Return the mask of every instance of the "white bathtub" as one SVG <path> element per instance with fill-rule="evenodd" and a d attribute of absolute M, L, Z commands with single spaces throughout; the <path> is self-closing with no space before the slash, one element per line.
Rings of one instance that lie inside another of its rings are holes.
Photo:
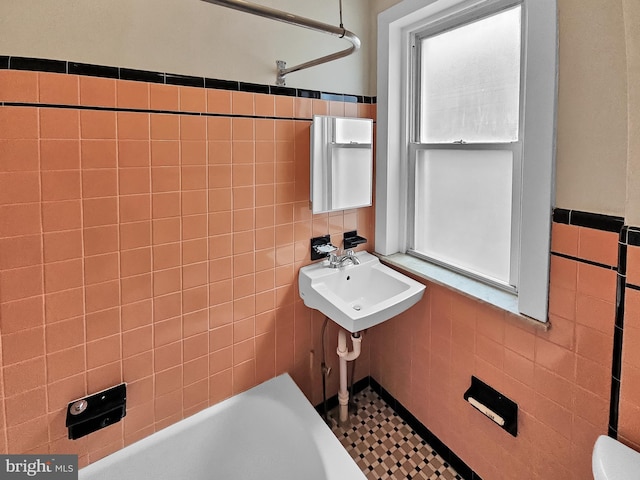
<path fill-rule="evenodd" d="M 341 480 L 365 480 L 364 475 L 289 376 L 284 374 L 198 413 L 79 470 L 79 478 L 83 480 L 140 480 L 144 479 L 163 480 Z"/>

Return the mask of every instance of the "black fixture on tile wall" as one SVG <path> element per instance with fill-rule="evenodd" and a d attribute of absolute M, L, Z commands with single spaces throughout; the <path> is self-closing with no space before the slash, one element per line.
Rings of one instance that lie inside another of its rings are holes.
<path fill-rule="evenodd" d="M 310 252 L 311 250 L 310 259 L 313 261 L 323 259 L 327 257 L 331 251 L 337 250 L 337 248 L 331 244 L 331 237 L 327 233 L 327 235 L 311 238 L 310 243 Z M 326 252 L 322 250 L 322 247 L 325 247 Z"/>
<path fill-rule="evenodd" d="M 343 247 L 345 250 L 354 248 L 358 245 L 366 243 L 367 239 L 357 234 L 357 229 L 352 231 L 346 232 L 343 235 Z"/>
<path fill-rule="evenodd" d="M 518 435 L 518 405 L 510 399 L 488 385 L 475 376 L 471 376 L 471 385 L 467 391 L 463 395 L 464 399 L 472 405 L 476 409 L 514 437 Z"/>
<path fill-rule="evenodd" d="M 118 385 L 80 399 L 70 402 L 67 407 L 66 423 L 65 424 L 68 429 L 68 438 L 74 440 L 78 439 L 96 431 L 116 423 L 126 416 L 126 384 L 124 383 Z"/>

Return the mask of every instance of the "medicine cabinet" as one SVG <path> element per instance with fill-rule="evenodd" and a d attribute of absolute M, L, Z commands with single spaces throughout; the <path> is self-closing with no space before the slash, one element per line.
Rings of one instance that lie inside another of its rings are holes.
<path fill-rule="evenodd" d="M 310 191 L 311 209 L 313 214 L 368 206 L 372 204 L 373 157 L 372 152 L 373 124 L 371 119 L 347 118 L 315 115 L 311 128 L 311 168 Z"/>

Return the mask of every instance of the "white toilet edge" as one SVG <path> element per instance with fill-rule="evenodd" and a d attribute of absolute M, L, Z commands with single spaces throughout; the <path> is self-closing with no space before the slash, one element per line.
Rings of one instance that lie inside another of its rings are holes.
<path fill-rule="evenodd" d="M 592 467 L 594 480 L 636 480 L 640 471 L 640 453 L 630 448 L 618 441 L 605 435 L 600 435 L 596 441 L 594 446 L 592 458 Z"/>

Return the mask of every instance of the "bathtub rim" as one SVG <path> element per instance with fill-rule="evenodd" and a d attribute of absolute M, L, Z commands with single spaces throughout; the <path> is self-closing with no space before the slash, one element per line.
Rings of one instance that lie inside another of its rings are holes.
<path fill-rule="evenodd" d="M 365 480 L 366 477 L 288 373 L 283 373 L 252 388 L 221 401 L 133 443 L 84 467 L 79 470 L 79 480 L 89 480 L 101 478 L 115 464 L 143 452 L 157 443 L 166 441 L 197 424 L 222 413 L 227 409 L 241 401 L 246 397 L 264 395 L 270 399 L 284 403 L 306 427 L 307 432 L 312 439 L 325 471 L 327 480 Z"/>

